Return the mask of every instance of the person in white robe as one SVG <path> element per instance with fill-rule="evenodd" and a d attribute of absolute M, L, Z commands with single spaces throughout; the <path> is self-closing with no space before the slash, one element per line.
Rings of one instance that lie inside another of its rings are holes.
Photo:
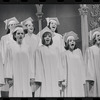
<path fill-rule="evenodd" d="M 60 56 L 59 49 L 58 51 L 54 49 L 51 45 L 52 45 L 53 41 L 52 37 L 54 36 L 54 32 L 53 34 L 50 30 L 46 31 L 48 30 L 43 30 L 45 31 L 41 31 L 44 33 L 41 33 L 42 45 L 36 50 L 35 55 L 35 71 L 36 69 L 35 74 L 36 72 L 35 77 L 35 81 L 36 83 L 40 82 L 41 84 L 41 86 L 37 89 L 41 90 L 38 92 L 39 94 L 37 95 L 37 90 L 35 93 L 35 97 L 60 97 L 59 84 L 59 82 L 63 81 L 63 73 L 61 69 L 62 69 L 61 61 Z"/>
<path fill-rule="evenodd" d="M 92 46 L 88 47 L 86 51 L 85 57 L 85 61 L 87 65 L 86 69 L 87 73 L 86 76 L 87 74 L 87 85 L 88 93 L 88 97 L 100 97 L 100 78 L 99 80 L 100 74 L 100 27 L 98 28 L 97 28 L 91 31 L 90 40 L 91 42 L 92 40 Z"/>
<path fill-rule="evenodd" d="M 64 36 L 65 46 L 66 52 L 65 50 L 62 54 L 62 60 L 63 68 L 65 69 L 64 72 L 65 82 L 62 84 L 65 84 L 65 89 L 63 89 L 63 96 L 66 97 L 85 97 L 85 82 L 86 84 L 85 76 L 86 78 L 85 73 L 85 64 L 83 60 L 82 54 L 80 49 L 76 47 L 76 40 L 78 39 L 78 35 L 75 32 L 71 31 L 70 32 L 66 32 Z"/>
<path fill-rule="evenodd" d="M 34 84 L 31 81 L 31 79 L 35 78 L 30 76 L 32 76 L 31 73 L 33 73 L 30 66 L 31 66 L 32 61 L 29 56 L 29 46 L 23 43 L 23 41 L 22 41 L 25 35 L 25 33 L 23 27 L 20 25 L 16 26 L 16 27 L 13 32 L 13 39 L 16 41 L 11 42 L 13 43 L 8 44 L 7 48 L 6 59 L 6 79 L 8 82 L 10 88 L 12 88 L 10 92 L 9 90 L 9 97 L 32 97 L 32 92 L 30 84 Z"/>
<path fill-rule="evenodd" d="M 4 66 L 5 60 L 6 48 L 9 42 L 11 42 L 13 40 L 12 36 L 12 32 L 15 27 L 19 22 L 15 17 L 14 17 L 7 19 L 4 21 L 5 25 L 5 30 L 7 30 L 7 34 L 1 37 L 1 49 L 3 64 L 4 72 L 5 74 L 5 68 L 6 70 L 5 64 Z M 4 97 L 7 96 L 8 96 L 6 91 L 9 91 L 9 88 L 7 82 L 2 88 L 1 90 L 6 92 L 4 92 Z"/>
<path fill-rule="evenodd" d="M 54 34 L 56 35 L 52 38 L 53 40 L 52 48 L 53 46 L 54 48 L 59 50 L 61 52 L 65 51 L 64 50 L 64 42 L 62 36 L 62 35 L 57 32 L 57 26 L 61 24 L 60 23 L 57 17 L 53 17 L 49 18 L 50 17 L 46 18 L 47 24 L 48 25 L 37 34 L 37 35 L 41 37 L 41 35 L 42 31 L 47 30 L 45 29 L 50 29 L 53 33 Z M 42 45 L 41 40 L 41 38 L 40 39 L 40 44 L 38 45 Z"/>
<path fill-rule="evenodd" d="M 4 79 L 4 74 L 3 63 L 1 50 L 1 40 L 0 43 L 0 98 L 1 96 L 1 89 L 4 84 L 5 84 Z"/>
<path fill-rule="evenodd" d="M 30 59 L 33 59 L 34 53 L 39 45 L 39 37 L 36 35 L 34 33 L 35 28 L 33 24 L 33 19 L 30 17 L 25 20 L 20 23 L 26 27 L 27 34 L 26 32 L 24 39 L 23 38 L 23 42 L 25 42 L 25 44 L 29 45 L 30 49 L 29 47 L 30 53 Z M 34 98 L 35 87 L 34 86 L 35 84 L 30 85 L 32 86 L 33 96 Z M 33 64 L 32 63 L 31 69 L 34 73 L 33 73 L 32 72 L 33 77 L 32 75 L 33 78 L 34 76 L 34 74 L 35 72 L 34 71 L 35 71 L 34 68 Z M 34 80 L 31 80 L 31 81 L 35 82 L 33 81 L 36 79 L 34 78 Z M 32 61 L 33 63 L 35 62 L 33 61 Z"/>

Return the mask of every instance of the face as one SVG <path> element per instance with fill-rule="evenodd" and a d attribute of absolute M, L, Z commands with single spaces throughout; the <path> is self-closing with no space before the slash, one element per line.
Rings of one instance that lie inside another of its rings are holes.
<path fill-rule="evenodd" d="M 51 33 L 44 33 L 44 37 L 45 45 L 48 46 L 49 46 L 51 41 L 52 37 Z"/>
<path fill-rule="evenodd" d="M 99 44 L 100 44 L 100 33 L 99 31 L 96 35 L 96 43 Z"/>
<path fill-rule="evenodd" d="M 15 36 L 18 43 L 20 44 L 22 41 L 25 35 L 23 29 L 24 28 L 19 28 L 17 31 Z"/>
<path fill-rule="evenodd" d="M 51 20 L 53 21 L 50 21 L 50 28 L 52 32 L 55 32 L 57 27 L 57 22 L 55 20 Z"/>
<path fill-rule="evenodd" d="M 15 28 L 16 24 L 16 22 L 14 21 L 10 21 L 8 25 L 8 27 L 11 31 L 12 30 Z"/>
<path fill-rule="evenodd" d="M 76 42 L 75 44 L 75 40 L 73 36 L 72 38 L 69 39 L 69 47 L 72 51 L 74 49 Z"/>
<path fill-rule="evenodd" d="M 29 33 L 33 33 L 34 30 L 33 23 L 30 21 L 29 20 L 26 24 L 26 26 L 28 30 Z"/>

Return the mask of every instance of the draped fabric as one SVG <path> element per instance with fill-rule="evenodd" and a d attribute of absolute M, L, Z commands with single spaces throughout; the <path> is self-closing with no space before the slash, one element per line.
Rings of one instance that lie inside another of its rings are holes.
<path fill-rule="evenodd" d="M 100 97 L 100 77 L 99 79 L 100 75 L 100 48 L 95 45 L 94 45 L 90 47 L 86 50 L 85 59 L 85 61 L 87 65 L 87 69 L 86 67 L 87 73 L 86 74 L 88 82 L 89 81 L 94 81 L 94 84 L 90 90 L 89 89 L 88 87 L 88 93 L 89 91 L 88 96 L 96 97 Z"/>
<path fill-rule="evenodd" d="M 41 46 L 37 49 L 37 50 L 35 54 L 35 62 L 36 72 L 35 81 L 37 82 L 41 82 L 41 86 L 39 90 L 40 90 L 38 96 L 43 97 L 58 97 L 60 96 L 59 85 L 58 87 L 58 82 L 63 80 L 62 68 L 61 63 L 59 51 L 58 53 L 57 50 L 56 50 L 49 46 L 49 47 L 43 45 Z M 37 90 L 35 93 L 35 97 L 37 97 Z"/>
<path fill-rule="evenodd" d="M 63 68 L 65 68 L 65 74 L 64 76 L 66 80 L 67 84 L 67 86 L 64 93 L 65 93 L 64 96 L 67 97 L 84 97 L 85 95 L 84 86 L 86 77 L 85 76 L 85 65 L 83 61 L 82 55 L 80 49 L 76 49 L 72 52 L 68 50 L 63 53 L 62 62 L 63 60 Z"/>
<path fill-rule="evenodd" d="M 5 63 L 5 56 L 7 49 L 6 49 L 8 44 L 13 41 L 12 33 L 10 33 L 1 37 L 1 52 L 3 64 L 4 76 L 5 76 L 6 72 L 5 74 L 6 67 L 4 63 Z M 9 91 L 9 87 L 7 82 L 5 81 L 6 84 L 1 88 L 1 91 Z"/>
<path fill-rule="evenodd" d="M 23 43 L 27 44 L 29 47 L 29 55 L 31 62 L 31 71 L 32 69 L 31 77 L 34 78 L 35 78 L 34 73 L 35 75 L 34 63 L 34 59 L 33 61 L 34 54 L 39 45 L 39 37 L 37 35 L 33 34 L 32 35 L 26 34 L 23 40 Z M 35 85 L 35 84 L 31 86 L 33 92 L 35 92 L 35 87 L 36 89 Z"/>
<path fill-rule="evenodd" d="M 29 55 L 28 46 L 24 44 L 20 45 L 16 44 L 18 43 L 14 41 L 7 46 L 6 61 L 6 78 L 10 78 L 13 79 L 14 82 L 12 87 L 10 87 L 9 94 L 10 97 L 32 97 L 32 92 L 30 84 L 30 79 L 32 78 L 31 75 L 32 71 L 31 73 L 32 70 L 30 69 L 31 64 L 30 60 L 31 62 Z"/>
<path fill-rule="evenodd" d="M 1 41 L 0 44 L 0 84 L 4 85 L 5 84 L 4 79 L 4 74 L 3 63 L 1 50 Z M 3 87 L 0 87 L 0 98 L 1 96 L 1 88 Z"/>

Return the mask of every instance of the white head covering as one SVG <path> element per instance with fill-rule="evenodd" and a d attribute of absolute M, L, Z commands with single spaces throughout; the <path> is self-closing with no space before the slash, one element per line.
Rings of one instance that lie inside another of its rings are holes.
<path fill-rule="evenodd" d="M 54 34 L 48 27 L 45 27 L 44 29 L 40 31 L 40 36 L 42 39 L 42 35 L 46 32 L 50 32 L 52 35 L 53 38 Z"/>
<path fill-rule="evenodd" d="M 51 18 L 47 17 L 46 19 L 47 23 L 47 27 L 49 24 L 49 22 L 53 20 L 57 22 L 57 25 L 60 25 L 60 23 L 57 17 L 53 17 Z"/>
<path fill-rule="evenodd" d="M 89 35 L 91 41 L 95 36 L 96 34 L 100 34 L 100 27 L 96 28 L 89 32 Z"/>
<path fill-rule="evenodd" d="M 33 19 L 30 17 L 21 22 L 21 24 L 25 26 L 26 25 L 27 25 L 29 21 L 33 22 Z"/>
<path fill-rule="evenodd" d="M 13 31 L 13 32 L 17 31 L 17 30 L 22 28 L 23 30 L 26 29 L 25 26 L 24 26 L 20 24 L 18 24 Z"/>
<path fill-rule="evenodd" d="M 77 34 L 75 32 L 71 31 L 70 32 L 66 32 L 63 37 L 64 38 L 64 42 L 68 41 L 69 39 L 74 38 L 76 40 L 78 40 L 79 39 Z"/>
<path fill-rule="evenodd" d="M 5 29 L 7 29 L 8 26 L 10 21 L 15 21 L 16 25 L 17 24 L 20 22 L 14 17 L 7 19 L 4 21 L 5 25 Z"/>

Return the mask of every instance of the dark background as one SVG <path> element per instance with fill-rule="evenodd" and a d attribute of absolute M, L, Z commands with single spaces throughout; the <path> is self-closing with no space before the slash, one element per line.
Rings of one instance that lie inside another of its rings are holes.
<path fill-rule="evenodd" d="M 81 49 L 81 18 L 78 10 L 79 8 L 79 4 L 44 4 L 43 7 L 43 14 L 44 12 L 43 17 L 42 23 L 43 29 L 46 25 L 46 21 L 45 18 L 48 17 L 57 17 L 59 19 L 60 23 L 60 25 L 58 27 L 58 31 L 60 34 L 64 34 L 65 32 L 72 31 L 76 32 L 79 36 L 80 40 L 79 38 L 78 44 L 77 42 L 79 48 Z M 7 19 L 15 16 L 19 21 L 22 21 L 29 17 L 32 17 L 34 21 L 34 25 L 36 30 L 35 29 L 35 34 L 37 34 L 39 32 L 38 27 L 38 19 L 36 15 L 36 11 L 37 12 L 35 4 L 11 4 L 13 5 L 9 4 L 8 5 L 6 4 L 0 4 L 0 37 L 6 34 L 5 26 L 4 21 L 5 20 Z"/>

